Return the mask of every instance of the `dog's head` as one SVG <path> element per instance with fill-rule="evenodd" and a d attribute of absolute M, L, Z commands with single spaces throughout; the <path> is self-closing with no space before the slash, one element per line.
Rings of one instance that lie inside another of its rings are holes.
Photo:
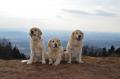
<path fill-rule="evenodd" d="M 61 42 L 58 38 L 54 38 L 48 41 L 48 47 L 53 48 L 51 49 L 56 49 L 60 47 L 61 46 Z"/>
<path fill-rule="evenodd" d="M 41 38 L 42 33 L 40 29 L 36 27 L 34 27 L 30 29 L 30 34 L 31 38 L 35 39 L 39 38 L 40 40 Z"/>
<path fill-rule="evenodd" d="M 83 39 L 83 32 L 79 30 L 76 30 L 72 32 L 72 39 L 75 40 L 79 41 Z"/>

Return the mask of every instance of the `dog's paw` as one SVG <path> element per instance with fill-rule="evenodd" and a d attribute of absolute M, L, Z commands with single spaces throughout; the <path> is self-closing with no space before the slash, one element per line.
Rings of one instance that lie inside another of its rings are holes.
<path fill-rule="evenodd" d="M 22 60 L 21 63 L 25 63 L 29 61 L 27 60 Z"/>
<path fill-rule="evenodd" d="M 56 66 L 60 64 L 59 63 L 55 63 L 52 65 Z"/>
<path fill-rule="evenodd" d="M 70 60 L 69 62 L 66 63 L 71 64 Z"/>
<path fill-rule="evenodd" d="M 49 62 L 49 64 L 52 64 L 52 62 Z"/>
<path fill-rule="evenodd" d="M 28 61 L 27 64 L 32 64 L 32 62 Z"/>
<path fill-rule="evenodd" d="M 84 62 L 85 61 L 80 61 L 77 63 L 83 64 Z"/>
<path fill-rule="evenodd" d="M 46 64 L 46 62 L 44 61 L 42 61 L 42 64 Z"/>
<path fill-rule="evenodd" d="M 49 64 L 52 64 L 53 62 L 50 58 L 49 60 Z"/>
<path fill-rule="evenodd" d="M 27 62 L 29 63 L 26 64 L 33 64 L 31 63 Z"/>

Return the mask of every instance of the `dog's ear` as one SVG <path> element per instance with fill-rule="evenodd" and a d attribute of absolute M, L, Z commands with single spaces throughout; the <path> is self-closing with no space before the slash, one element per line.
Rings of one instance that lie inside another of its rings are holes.
<path fill-rule="evenodd" d="M 42 35 L 42 31 L 39 29 L 38 28 L 39 35 Z"/>
<path fill-rule="evenodd" d="M 59 39 L 59 46 L 61 46 L 61 41 Z"/>
<path fill-rule="evenodd" d="M 32 38 L 33 33 L 32 29 L 31 28 L 29 34 Z"/>
<path fill-rule="evenodd" d="M 82 40 L 84 36 L 84 34 L 81 30 Z"/>
<path fill-rule="evenodd" d="M 75 32 L 72 32 L 72 39 L 75 39 Z"/>
<path fill-rule="evenodd" d="M 51 47 L 51 40 L 49 40 L 48 43 L 48 47 Z"/>

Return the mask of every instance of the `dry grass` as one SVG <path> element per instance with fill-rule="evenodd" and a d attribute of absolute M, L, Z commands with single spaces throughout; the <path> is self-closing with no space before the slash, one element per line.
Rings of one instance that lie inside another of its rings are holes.
<path fill-rule="evenodd" d="M 99 58 L 91 57 L 85 57 L 83 58 L 85 62 L 84 64 L 75 64 L 77 63 L 69 64 L 65 64 L 63 63 L 57 66 L 53 66 L 49 65 L 48 64 L 44 65 L 38 63 L 31 65 L 24 64 L 19 61 L 21 60 L 11 60 L 7 61 L 5 60 L 0 60 L 0 79 L 120 79 L 120 58 L 118 57 L 109 57 L 105 58 L 97 57 Z"/>

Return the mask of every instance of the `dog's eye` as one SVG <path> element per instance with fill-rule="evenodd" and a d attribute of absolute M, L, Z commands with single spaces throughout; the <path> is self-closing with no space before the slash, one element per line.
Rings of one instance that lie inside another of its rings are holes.
<path fill-rule="evenodd" d="M 56 41 L 59 42 L 59 40 Z"/>
<path fill-rule="evenodd" d="M 54 42 L 54 41 L 55 40 L 51 41 Z"/>
<path fill-rule="evenodd" d="M 75 33 L 78 34 L 78 32 Z"/>

